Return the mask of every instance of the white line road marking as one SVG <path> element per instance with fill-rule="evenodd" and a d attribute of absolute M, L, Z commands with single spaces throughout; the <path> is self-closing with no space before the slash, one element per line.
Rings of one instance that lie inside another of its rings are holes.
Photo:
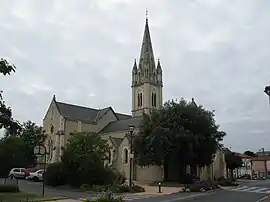
<path fill-rule="evenodd" d="M 270 196 L 266 196 L 262 198 L 254 202 L 261 202 L 269 197 Z"/>
<path fill-rule="evenodd" d="M 261 188 L 254 191 L 255 192 L 266 192 L 264 191 L 269 190 L 269 188 Z"/>

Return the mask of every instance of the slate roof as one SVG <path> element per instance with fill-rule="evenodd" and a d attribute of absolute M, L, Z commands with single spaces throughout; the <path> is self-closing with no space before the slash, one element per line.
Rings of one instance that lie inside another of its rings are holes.
<path fill-rule="evenodd" d="M 102 109 L 98 109 L 90 108 L 82 106 L 74 105 L 66 103 L 59 102 L 57 101 L 56 103 L 61 115 L 66 118 L 69 118 L 84 121 L 94 121 L 101 117 L 106 111 L 110 109 L 110 107 L 109 107 Z M 115 113 L 119 120 L 124 120 L 129 119 L 132 117 L 129 115 L 119 113 Z"/>
<path fill-rule="evenodd" d="M 140 117 L 135 117 L 137 118 L 133 118 L 122 120 L 111 122 L 100 131 L 100 133 L 106 133 L 119 131 L 123 131 L 128 130 L 130 125 L 132 125 L 136 128 L 139 128 L 141 124 L 142 118 Z"/>

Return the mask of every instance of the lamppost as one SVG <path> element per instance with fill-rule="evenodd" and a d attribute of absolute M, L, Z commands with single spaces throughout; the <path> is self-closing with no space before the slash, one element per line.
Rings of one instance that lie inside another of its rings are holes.
<path fill-rule="evenodd" d="M 44 166 L 43 177 L 42 192 L 43 197 L 44 196 L 45 186 L 44 182 L 45 178 L 46 161 L 47 150 L 45 145 L 43 143 L 39 143 L 34 149 L 34 153 L 38 158 L 38 156 L 42 156 L 44 160 L 44 163 L 43 168 Z"/>
<path fill-rule="evenodd" d="M 264 92 L 265 93 L 270 97 L 270 86 L 266 86 Z"/>
<path fill-rule="evenodd" d="M 129 161 L 130 166 L 129 179 L 129 186 L 132 187 L 132 168 L 134 155 L 133 152 L 133 138 L 134 126 L 132 125 L 129 126 L 130 140 L 130 153 L 129 157 L 130 163 Z"/>
<path fill-rule="evenodd" d="M 270 86 L 266 86 L 264 92 L 264 94 L 265 92 L 268 97 L 269 99 L 269 108 L 270 106 Z M 268 175 L 267 170 L 267 163 L 265 158 L 265 176 L 267 180 Z M 265 156 L 264 148 L 262 149 L 263 151 L 263 155 Z"/>

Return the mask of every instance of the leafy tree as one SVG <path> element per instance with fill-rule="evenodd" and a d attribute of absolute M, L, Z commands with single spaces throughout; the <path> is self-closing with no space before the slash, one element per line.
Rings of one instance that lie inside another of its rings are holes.
<path fill-rule="evenodd" d="M 10 133 L 13 134 L 17 134 L 21 128 L 19 123 L 12 118 L 12 112 L 11 108 L 7 106 L 4 100 L 2 95 L 3 93 L 4 92 L 0 90 L 0 129 L 4 128 L 5 129 Z M 8 61 L 4 59 L 0 59 L 0 74 L 6 75 L 10 75 L 13 72 L 15 72 L 15 66 L 7 62 Z"/>
<path fill-rule="evenodd" d="M 36 157 L 34 153 L 34 147 L 40 143 L 42 143 L 45 141 L 46 137 L 43 130 L 41 126 L 36 125 L 36 123 L 29 121 L 22 123 L 22 131 L 18 135 L 26 145 L 27 147 L 28 158 L 29 162 L 31 162 L 30 164 L 34 165 L 36 162 Z"/>
<path fill-rule="evenodd" d="M 164 165 L 165 178 L 167 178 L 169 167 L 178 167 L 181 173 L 185 173 L 185 169 L 187 165 L 190 165 L 194 171 L 196 166 L 202 166 L 211 164 L 213 157 L 220 142 L 227 133 L 218 130 L 219 126 L 215 124 L 214 112 L 207 110 L 201 106 L 197 106 L 194 102 L 188 102 L 182 99 L 178 102 L 172 101 L 167 101 L 161 109 L 152 112 L 151 116 L 144 115 L 141 131 L 141 133 L 135 137 L 134 144 L 136 159 L 140 165 Z M 177 166 L 176 162 L 182 162 Z"/>
<path fill-rule="evenodd" d="M 225 158 L 226 164 L 227 169 L 230 171 L 231 178 L 233 178 L 233 170 L 234 170 L 242 166 L 243 162 L 242 163 L 242 158 L 240 156 L 236 155 L 237 154 L 233 152 L 229 152 L 225 154 Z"/>
<path fill-rule="evenodd" d="M 0 171 L 0 176 L 7 176 L 10 170 L 11 169 L 15 167 L 27 167 L 29 164 L 27 157 L 27 146 L 20 138 L 13 136 L 9 136 L 11 137 L 6 137 L 1 139 L 0 144 L 0 157 L 2 164 L 1 162 Z"/>
<path fill-rule="evenodd" d="M 249 151 L 245 151 L 244 154 L 251 157 L 256 157 L 257 156 L 254 152 L 247 150 Z"/>
<path fill-rule="evenodd" d="M 104 168 L 104 160 L 107 159 L 107 154 L 110 149 L 106 143 L 106 141 L 102 140 L 100 136 L 94 133 L 80 132 L 81 133 L 76 133 L 72 135 L 68 142 L 66 147 L 63 152 L 62 161 L 63 166 L 68 177 L 67 181 L 70 185 L 79 186 L 82 184 L 93 184 L 97 185 L 106 183 L 106 181 L 110 177 L 108 176 L 109 172 Z"/>

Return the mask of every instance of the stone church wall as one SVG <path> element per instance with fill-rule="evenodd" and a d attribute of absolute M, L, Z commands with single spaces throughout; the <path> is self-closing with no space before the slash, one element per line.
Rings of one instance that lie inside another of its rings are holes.
<path fill-rule="evenodd" d="M 159 166 L 155 166 L 143 167 L 137 165 L 136 169 L 136 181 L 145 182 L 159 182 L 163 181 L 164 173 L 164 172 L 163 168 Z"/>

